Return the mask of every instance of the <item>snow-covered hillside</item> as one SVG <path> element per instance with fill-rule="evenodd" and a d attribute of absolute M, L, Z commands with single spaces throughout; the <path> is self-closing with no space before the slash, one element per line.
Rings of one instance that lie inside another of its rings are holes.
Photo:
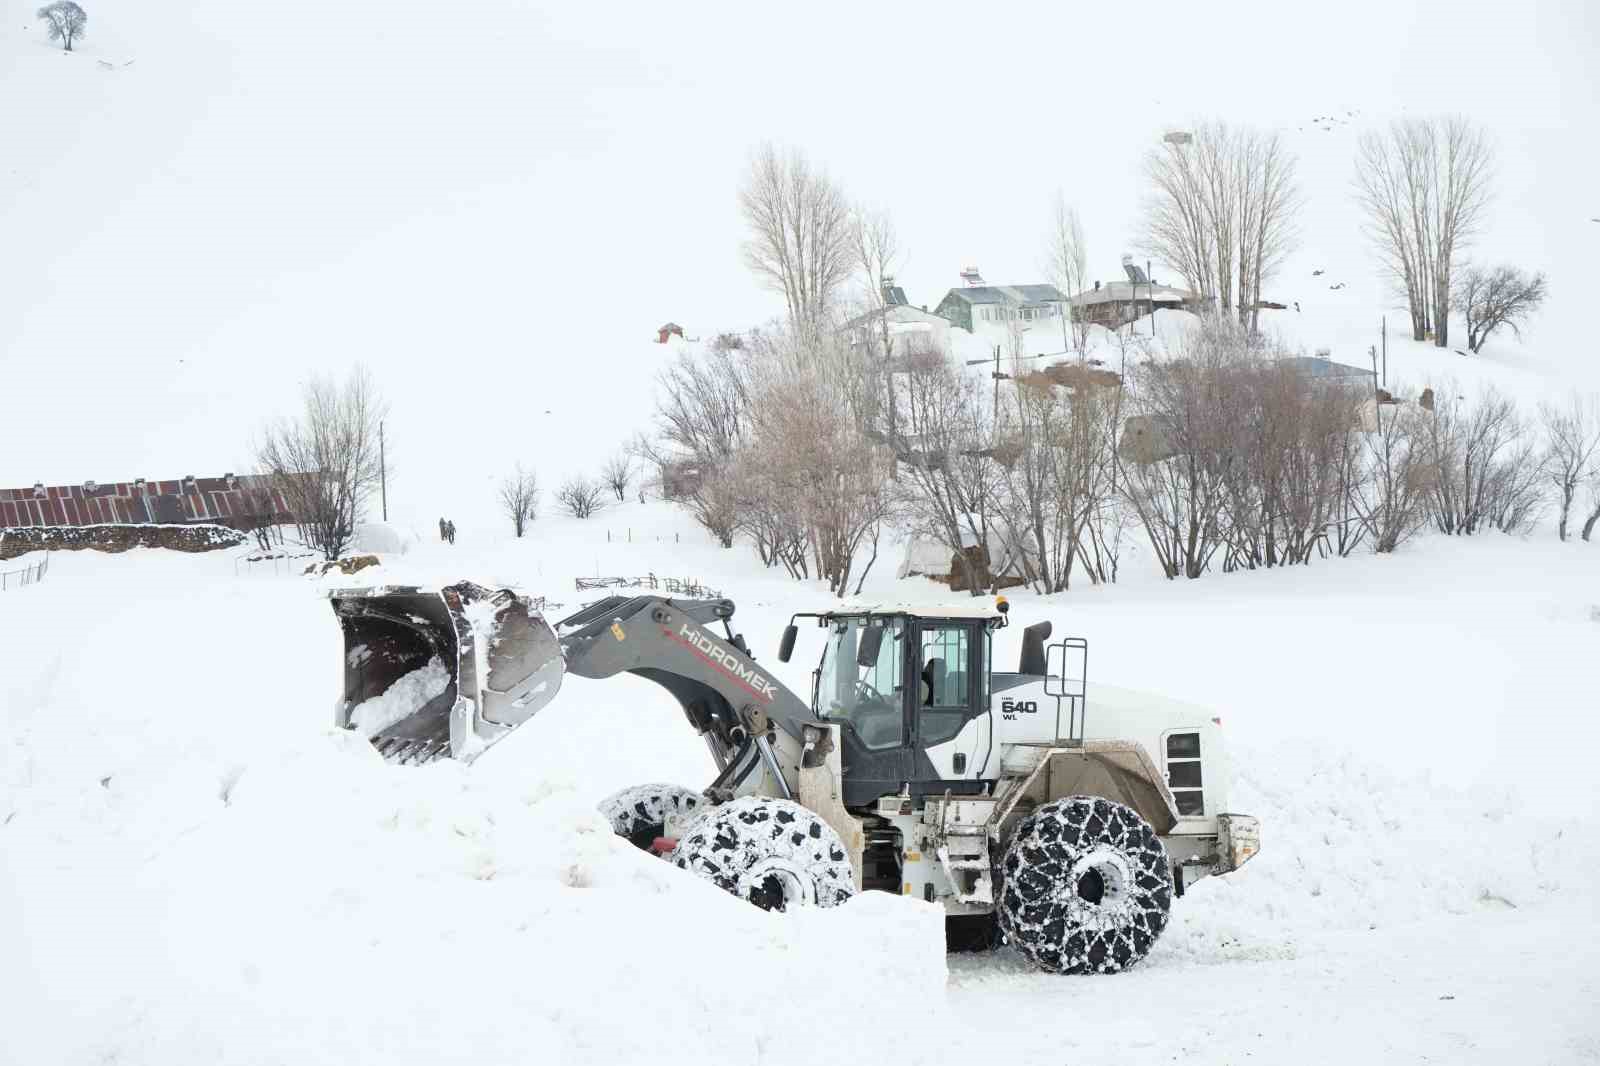
<path fill-rule="evenodd" d="M 1137 218 L 1139 156 L 1167 126 L 1214 114 L 1285 130 L 1300 160 L 1307 197 L 1302 245 L 1268 295 L 1303 306 L 1272 321 L 1307 349 L 1361 364 L 1387 304 L 1349 199 L 1350 160 L 1356 134 L 1399 114 L 1463 109 L 1487 121 L 1502 148 L 1502 190 L 1482 253 L 1552 272 L 1553 304 L 1523 347 L 1498 339 L 1483 360 L 1391 350 L 1391 379 L 1490 364 L 1496 376 L 1567 379 L 1594 365 L 1583 294 L 1591 282 L 1597 208 L 1589 202 L 1595 94 L 1585 62 L 1526 63 L 1510 96 L 1475 71 L 1583 48 L 1586 9 L 1533 11 L 1509 26 L 1488 11 L 1449 10 L 1444 71 L 1422 64 L 1423 21 L 1406 33 L 1365 34 L 1361 15 L 1317 26 L 1315 55 L 1273 5 L 1239 19 L 1255 29 L 1281 28 L 1292 48 L 1254 45 L 1196 9 L 1168 11 L 1133 54 L 1076 46 L 1071 86 L 1043 85 L 1065 41 L 1126 36 L 1116 12 L 1033 12 L 1023 34 L 1001 19 L 949 35 L 942 21 L 824 4 L 799 26 L 777 9 L 737 19 L 631 3 L 607 19 L 582 6 L 488 4 L 467 18 L 423 5 L 327 7 L 307 0 L 194 9 L 169 0 L 90 4 L 89 33 L 69 56 L 45 42 L 30 0 L 0 2 L 0 98 L 26 103 L 0 109 L 0 292 L 0 387 L 14 399 L 0 425 L 0 485 L 216 474 L 249 466 L 251 433 L 265 417 L 288 411 L 305 376 L 367 362 L 390 398 L 391 513 L 410 522 L 488 517 L 494 481 L 521 459 L 551 484 L 596 466 L 640 426 L 653 377 L 673 348 L 651 343 L 661 322 L 681 321 L 692 339 L 759 323 L 781 307 L 740 265 L 735 186 L 749 146 L 772 137 L 806 146 L 858 198 L 892 206 L 908 255 L 897 275 L 914 302 L 934 305 L 969 260 L 998 282 L 1035 280 L 1050 194 L 1059 186 L 1086 218 L 1094 275 L 1114 278 Z M 759 40 L 834 53 L 839 22 L 921 61 L 872 64 L 856 79 L 777 79 Z M 1249 59 L 1195 79 L 1191 49 L 1217 34 Z M 1094 98 L 1055 136 L 1037 101 Z M 1344 46 L 1385 79 L 1352 78 Z M 1336 107 L 1343 119 L 1327 131 L 1306 121 Z M 998 68 L 967 85 L 974 62 Z M 932 115 L 947 134 L 929 144 Z M 1376 0 L 1369 17 L 1392 24 Z"/>
<path fill-rule="evenodd" d="M 1148 961 L 1120 978 L 1074 979 L 1035 974 L 1012 954 L 943 958 L 939 916 L 918 902 L 880 896 L 800 918 L 760 913 L 613 839 L 592 804 L 613 789 L 652 779 L 704 784 L 710 761 L 668 697 L 646 681 L 569 679 L 555 704 L 472 767 L 391 768 L 327 725 L 340 674 L 340 634 L 319 589 L 348 580 L 238 574 L 231 555 L 58 553 L 47 582 L 0 598 L 9 655 L 0 684 L 0 989 L 15 1012 L 0 1061 L 79 1063 L 505 1061 L 850 1061 L 886 1013 L 965 1019 L 947 1035 L 905 1048 L 908 1062 L 940 1062 L 1001 1048 L 1030 1061 L 1057 1054 L 1132 1062 L 1191 1061 L 1415 1059 L 1448 1042 L 1450 1062 L 1567 1061 L 1593 1050 L 1600 915 L 1588 758 L 1600 735 L 1585 715 L 1600 577 L 1559 544 L 1425 539 L 1402 555 L 1178 584 L 1146 580 L 1048 602 L 1018 595 L 1014 615 L 1089 637 L 1096 679 L 1206 703 L 1222 717 L 1239 773 L 1234 805 L 1264 819 L 1264 852 L 1240 874 L 1196 886 Z M 542 517 L 524 541 L 468 529 L 453 547 L 426 540 L 359 577 L 506 581 L 573 606 L 575 575 L 651 573 L 698 578 L 739 602 L 738 623 L 765 664 L 789 612 L 819 605 L 821 590 L 771 577 L 745 553 L 719 550 L 664 505 L 623 504 L 587 522 Z M 937 601 L 940 587 L 878 567 L 864 594 Z M 802 687 L 815 649 L 803 648 L 779 676 Z M 826 1017 L 797 1022 L 794 1003 L 826 998 Z M 1014 628 L 996 650 L 1002 663 L 1018 654 Z"/>

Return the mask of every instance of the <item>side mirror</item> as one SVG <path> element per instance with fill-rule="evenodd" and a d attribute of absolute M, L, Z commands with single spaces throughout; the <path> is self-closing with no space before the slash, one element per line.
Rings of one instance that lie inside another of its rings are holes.
<path fill-rule="evenodd" d="M 1019 669 L 1019 673 L 1028 676 L 1045 676 L 1047 672 L 1045 644 L 1052 632 L 1052 624 L 1047 620 L 1029 626 L 1024 629 Z"/>
<path fill-rule="evenodd" d="M 861 632 L 861 637 L 857 652 L 857 665 L 863 667 L 871 667 L 876 665 L 886 627 L 874 625 L 864 628 Z"/>
<path fill-rule="evenodd" d="M 796 625 L 792 623 L 784 628 L 777 657 L 780 662 L 786 662 L 790 660 L 797 637 L 798 630 Z"/>

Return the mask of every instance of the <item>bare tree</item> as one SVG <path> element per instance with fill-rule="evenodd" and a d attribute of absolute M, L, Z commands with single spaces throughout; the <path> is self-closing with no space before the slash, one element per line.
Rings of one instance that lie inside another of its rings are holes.
<path fill-rule="evenodd" d="M 749 234 L 743 248 L 745 262 L 768 286 L 784 294 L 791 321 L 798 324 L 819 323 L 827 313 L 834 293 L 852 271 L 850 208 L 842 191 L 823 173 L 815 169 L 798 149 L 781 150 L 770 143 L 762 145 L 754 154 L 739 193 L 740 206 Z"/>
<path fill-rule="evenodd" d="M 1296 161 L 1277 134 L 1252 131 L 1239 132 L 1233 162 L 1233 179 L 1238 189 L 1239 222 L 1235 228 L 1237 283 L 1237 302 L 1241 321 L 1247 324 L 1252 333 L 1257 331 L 1263 284 L 1274 277 L 1299 240 L 1294 218 L 1302 203 L 1296 179 Z"/>
<path fill-rule="evenodd" d="M 601 509 L 606 486 L 598 480 L 579 475 L 574 475 L 563 482 L 556 492 L 555 497 L 557 503 L 566 514 L 576 519 L 587 519 Z"/>
<path fill-rule="evenodd" d="M 61 41 L 65 51 L 72 52 L 74 41 L 85 35 L 87 14 L 79 5 L 71 0 L 56 0 L 36 10 L 36 18 L 46 22 L 48 38 L 52 41 Z"/>
<path fill-rule="evenodd" d="M 1069 300 L 1063 309 L 1063 339 L 1065 347 L 1082 352 L 1086 349 L 1089 323 L 1072 305 L 1071 299 L 1089 287 L 1087 244 L 1076 208 L 1067 204 L 1063 193 L 1058 190 L 1053 205 L 1052 220 L 1046 243 L 1044 270 L 1047 277 Z"/>
<path fill-rule="evenodd" d="M 602 470 L 602 477 L 605 484 L 615 495 L 618 502 L 624 501 L 629 487 L 634 477 L 631 456 L 624 450 L 608 460 Z"/>
<path fill-rule="evenodd" d="M 1436 345 L 1447 348 L 1453 272 L 1461 255 L 1479 231 L 1491 194 L 1493 153 L 1485 133 L 1462 117 L 1396 120 L 1386 131 L 1366 133 L 1360 140 L 1355 181 L 1357 200 L 1367 216 L 1369 231 L 1390 277 L 1407 298 L 1415 340 L 1426 340 L 1431 329 Z"/>
<path fill-rule="evenodd" d="M 1588 482 L 1588 486 L 1590 510 L 1586 517 L 1582 530 L 1582 539 L 1586 542 L 1590 541 L 1592 533 L 1600 519 L 1600 472 L 1593 473 Z"/>
<path fill-rule="evenodd" d="M 1547 294 L 1546 277 L 1541 273 L 1530 274 L 1508 264 L 1490 270 L 1470 264 L 1463 269 L 1451 303 L 1452 308 L 1464 317 L 1468 332 L 1468 350 L 1477 353 L 1493 332 L 1503 326 L 1509 326 L 1520 341 L 1520 326 L 1541 307 Z"/>
<path fill-rule="evenodd" d="M 908 356 L 904 392 L 908 408 L 894 445 L 902 469 L 897 489 L 902 513 L 912 532 L 929 537 L 949 547 L 958 563 L 965 589 L 978 596 L 992 583 L 992 574 L 981 572 L 977 564 L 991 545 L 991 531 L 998 532 L 997 514 L 1003 494 L 1003 477 L 993 456 L 996 439 L 991 401 L 945 352 L 925 349 Z"/>
<path fill-rule="evenodd" d="M 731 548 L 741 527 L 740 497 L 736 469 L 730 461 L 717 467 L 700 472 L 692 493 L 680 501 L 686 505 L 699 525 L 714 537 L 723 549 Z"/>
<path fill-rule="evenodd" d="M 539 490 L 536 474 L 518 463 L 513 473 L 501 480 L 497 493 L 497 500 L 504 514 L 511 519 L 516 537 L 521 538 L 525 533 L 527 525 L 537 517 Z"/>
<path fill-rule="evenodd" d="M 1353 484 L 1353 503 L 1372 540 L 1374 552 L 1391 553 L 1423 527 L 1428 519 L 1427 504 L 1435 471 L 1425 454 L 1420 423 L 1428 413 L 1408 402 L 1387 413 L 1382 405 L 1374 405 L 1374 432 L 1362 436 L 1367 459 L 1366 475 Z"/>
<path fill-rule="evenodd" d="M 1430 484 L 1430 514 L 1437 528 L 1445 534 L 1470 535 L 1487 526 L 1510 532 L 1523 531 L 1536 517 L 1541 495 L 1538 489 L 1539 456 L 1534 442 L 1513 401 L 1489 387 L 1472 404 L 1452 390 L 1437 388 L 1434 409 L 1423 421 L 1421 437 L 1433 474 Z"/>
<path fill-rule="evenodd" d="M 1145 204 L 1140 247 L 1178 272 L 1188 285 L 1223 313 L 1237 311 L 1240 321 L 1254 330 L 1262 286 L 1274 275 L 1296 242 L 1294 216 L 1301 200 L 1295 178 L 1296 164 L 1278 134 L 1217 122 L 1201 124 L 1186 141 L 1165 141 L 1145 157 L 1144 170 L 1151 189 Z"/>
<path fill-rule="evenodd" d="M 247 475 L 240 478 L 238 495 L 239 507 L 237 518 L 243 529 L 253 535 L 260 549 L 266 552 L 272 548 L 275 540 L 281 544 L 282 536 L 277 524 L 283 516 L 279 513 L 272 480 L 268 477 Z"/>
<path fill-rule="evenodd" d="M 1546 479 L 1555 486 L 1558 500 L 1558 536 L 1561 541 L 1567 540 L 1571 509 L 1579 488 L 1600 478 L 1600 393 L 1584 398 L 1574 393 L 1565 405 L 1542 404 L 1540 410 L 1546 441 L 1543 468 Z M 1586 533 L 1593 526 L 1595 518 L 1590 516 L 1585 528 Z"/>
<path fill-rule="evenodd" d="M 1128 450 L 1124 453 L 1122 490 L 1144 531 L 1166 577 L 1199 578 L 1229 541 L 1227 517 L 1240 511 L 1236 500 L 1230 509 L 1228 480 L 1235 458 L 1239 427 L 1246 424 L 1246 399 L 1229 381 L 1233 369 L 1247 358 L 1248 347 L 1243 327 L 1235 320 L 1215 314 L 1184 336 L 1167 358 L 1149 360 L 1131 374 L 1130 409 L 1157 444 L 1148 451 Z"/>
<path fill-rule="evenodd" d="M 737 479 L 729 465 L 744 445 L 748 434 L 749 397 L 746 344 L 738 348 L 715 346 L 703 354 L 682 353 L 676 363 L 659 377 L 656 405 L 656 439 L 640 434 L 631 447 L 635 455 L 654 466 L 663 496 L 686 504 L 700 524 L 728 549 L 738 529 Z"/>
<path fill-rule="evenodd" d="M 322 552 L 327 560 L 338 559 L 349 542 L 380 477 L 379 424 L 388 410 L 370 374 L 358 365 L 341 386 L 328 378 L 313 377 L 302 393 L 303 410 L 298 417 L 280 421 L 263 431 L 257 449 L 258 466 L 270 476 L 312 547 Z"/>
<path fill-rule="evenodd" d="M 804 510 L 785 469 L 769 467 L 758 455 L 739 455 L 729 464 L 736 501 L 736 526 L 751 539 L 763 564 L 768 567 L 782 565 L 791 578 L 802 579 L 809 576 L 809 531 Z"/>
<path fill-rule="evenodd" d="M 663 443 L 677 453 L 707 466 L 715 466 L 735 452 L 746 429 L 746 414 L 749 404 L 742 350 L 714 348 L 699 355 L 682 352 L 674 365 L 660 375 L 656 405 L 657 430 Z"/>
<path fill-rule="evenodd" d="M 752 443 L 748 456 L 788 503 L 788 524 L 805 526 L 817 572 L 841 598 L 864 580 L 867 570 L 857 570 L 859 555 L 869 547 L 874 561 L 880 530 L 889 513 L 888 460 L 883 448 L 866 430 L 874 423 L 881 399 L 876 371 L 866 353 L 843 342 L 837 330 L 793 327 L 763 337 L 753 353 L 751 392 Z"/>
<path fill-rule="evenodd" d="M 889 295 L 901 251 L 892 218 L 883 210 L 857 209 L 851 231 L 851 253 L 855 268 L 860 274 L 865 288 L 869 312 L 876 320 L 878 349 L 884 385 L 884 408 L 889 436 L 893 437 L 896 431 L 898 405 L 895 395 L 895 377 L 892 364 L 895 355 L 889 321 Z"/>
<path fill-rule="evenodd" d="M 1013 360 L 1012 380 L 991 450 L 1004 493 L 997 515 L 998 529 L 1027 578 L 1041 594 L 1067 590 L 1079 562 L 1092 583 L 1115 580 L 1122 521 L 1117 499 L 1116 432 L 1122 392 L 1119 375 L 1090 370 L 1084 363 L 1063 363 L 1044 371 L 1024 372 L 1021 361 Z"/>

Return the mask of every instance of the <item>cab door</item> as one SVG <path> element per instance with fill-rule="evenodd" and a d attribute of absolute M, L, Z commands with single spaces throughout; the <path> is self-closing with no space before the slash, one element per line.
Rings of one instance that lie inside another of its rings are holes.
<path fill-rule="evenodd" d="M 988 632 L 980 621 L 922 621 L 917 625 L 913 726 L 913 780 L 927 783 L 966 780 L 977 778 L 993 735 L 988 723 Z"/>

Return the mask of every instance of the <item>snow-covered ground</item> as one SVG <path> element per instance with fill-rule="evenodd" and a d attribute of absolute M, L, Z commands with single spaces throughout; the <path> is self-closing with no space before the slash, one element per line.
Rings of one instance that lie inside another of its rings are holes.
<path fill-rule="evenodd" d="M 557 702 L 471 767 L 390 768 L 329 724 L 340 677 L 341 637 L 320 591 L 349 580 L 477 578 L 576 606 L 575 576 L 652 573 L 696 579 L 738 600 L 738 623 L 768 667 L 782 623 L 824 597 L 715 547 L 678 511 L 629 502 L 583 523 L 544 517 L 518 542 L 494 516 L 494 483 L 523 460 L 547 488 L 599 464 L 647 423 L 655 372 L 691 342 L 651 343 L 668 318 L 702 340 L 775 311 L 738 262 L 734 181 L 749 146 L 768 136 L 805 145 L 857 197 L 891 204 L 910 256 L 900 275 L 914 302 L 935 301 L 973 256 L 996 283 L 1036 280 L 1039 235 L 1056 186 L 1085 214 L 1095 275 L 1112 278 L 1135 219 L 1138 157 L 1162 128 L 1215 114 L 1286 131 L 1303 167 L 1303 242 L 1266 295 L 1294 306 L 1265 320 L 1295 347 L 1363 367 L 1388 314 L 1389 385 L 1496 386 L 1528 406 L 1599 380 L 1586 293 L 1593 271 L 1593 13 L 1538 5 L 1514 19 L 1460 7 L 1402 30 L 1385 4 L 1318 23 L 1313 51 L 1277 6 L 1220 22 L 1203 9 L 1167 12 L 1133 49 L 1075 48 L 1071 133 L 1040 134 L 1064 41 L 1123 39 L 1125 12 L 1081 10 L 949 25 L 888 10 L 697 12 L 648 4 L 595 16 L 586 5 L 492 4 L 468 18 L 427 5 L 348 12 L 354 36 L 310 0 L 208 7 L 151 0 L 91 6 L 90 34 L 69 57 L 42 41 L 32 0 L 0 0 L 0 96 L 1 166 L 0 485 L 244 470 L 253 426 L 291 408 L 305 375 L 367 361 L 388 395 L 391 522 L 362 532 L 385 565 L 350 579 L 289 576 L 303 565 L 149 551 L 56 553 L 43 583 L 0 593 L 0 1064 L 815 1062 L 1579 1062 L 1600 1060 L 1600 796 L 1591 765 L 1599 747 L 1600 547 L 1533 538 L 1420 539 L 1396 555 L 1167 584 L 1133 547 L 1117 587 L 1017 599 L 1015 616 L 1089 638 L 1096 678 L 1215 707 L 1233 747 L 1238 808 L 1263 819 L 1264 851 L 1239 874 L 1195 886 L 1149 960 L 1115 978 L 1044 977 L 1010 954 L 945 957 L 936 912 L 914 900 L 866 896 L 837 911 L 774 917 L 739 903 L 612 838 L 593 803 L 643 780 L 704 784 L 709 760 L 665 694 L 643 680 L 567 681 Z M 1501 195 L 1476 256 L 1551 271 L 1553 302 L 1524 340 L 1498 335 L 1479 357 L 1410 342 L 1376 275 L 1348 194 L 1354 136 L 1400 114 L 1481 114 L 1502 147 Z M 766 38 L 831 56 L 842 24 L 919 62 L 865 63 L 829 84 L 775 77 Z M 1231 77 L 1194 77 L 1194 57 L 1220 32 L 1240 51 Z M 866 594 L 935 601 L 936 585 L 893 581 L 895 558 L 882 558 Z M 990 340 L 956 336 L 958 358 L 986 359 Z M 778 673 L 803 689 L 814 647 Z M 1267 46 L 1238 27 L 1295 34 L 1294 46 Z M 435 539 L 441 513 L 462 527 L 454 547 Z M 1055 331 L 1038 330 L 1027 351 L 1058 351 Z M 953 134 L 925 144 L 928 110 Z M 1184 328 L 1166 312 L 1133 333 Z"/>
<path fill-rule="evenodd" d="M 341 637 L 321 590 L 350 578 L 235 577 L 232 555 L 58 553 L 47 582 L 0 598 L 8 665 L 0 679 L 0 990 L 9 1015 L 0 1061 L 77 1063 L 511 1061 L 854 1061 L 891 1016 L 924 1020 L 899 1057 L 919 1063 L 1002 1053 L 1017 1061 L 1071 1060 L 1563 1062 L 1600 1054 L 1597 803 L 1588 754 L 1597 749 L 1591 653 L 1600 643 L 1600 571 L 1577 548 L 1497 537 L 1420 541 L 1400 555 L 1184 583 L 1138 579 L 1049 601 L 1018 595 L 1013 614 L 1089 637 L 1096 678 L 1210 704 L 1223 718 L 1239 774 L 1235 805 L 1264 819 L 1264 851 L 1240 874 L 1196 885 L 1148 961 L 1113 979 L 1034 974 L 1012 954 L 944 957 L 937 913 L 915 901 L 866 897 L 837 912 L 775 917 L 733 900 L 614 839 L 592 805 L 611 790 L 650 779 L 704 784 L 710 761 L 668 697 L 646 681 L 568 679 L 557 702 L 471 767 L 392 768 L 328 723 L 339 684 Z M 746 553 L 720 551 L 665 505 L 627 503 L 585 522 L 541 517 L 526 540 L 465 528 L 454 547 L 426 540 L 359 579 L 478 577 L 576 605 L 572 577 L 598 573 L 696 577 L 738 600 L 738 622 L 765 663 L 788 612 L 819 603 L 821 590 L 771 577 Z M 879 565 L 865 593 L 937 601 L 942 590 Z M 813 647 L 779 672 L 802 685 Z M 1015 629 L 1001 634 L 999 661 L 1016 656 Z"/>

